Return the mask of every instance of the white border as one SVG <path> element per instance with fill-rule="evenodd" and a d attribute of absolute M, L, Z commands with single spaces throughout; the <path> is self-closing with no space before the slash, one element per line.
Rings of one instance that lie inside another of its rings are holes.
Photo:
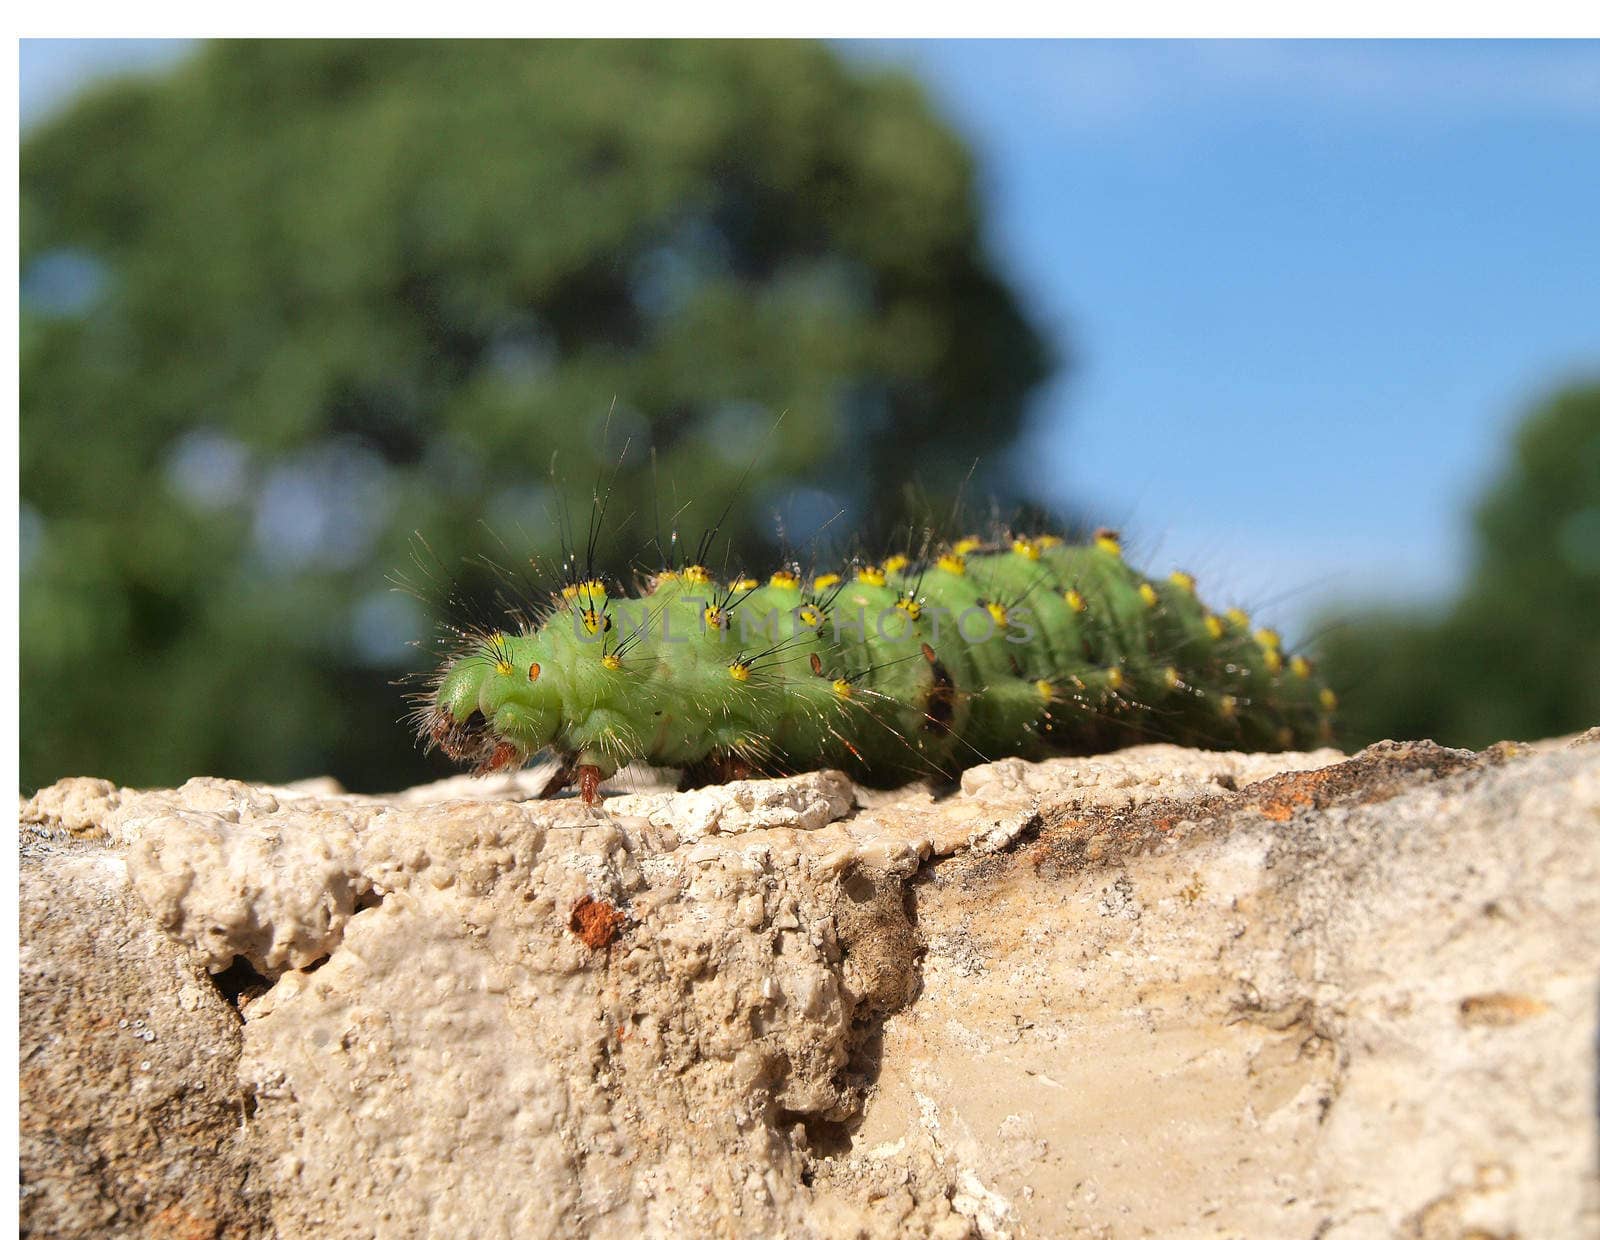
<path fill-rule="evenodd" d="M 185 0 L 129 7 L 104 0 L 71 0 L 26 14 L 20 37 L 608 37 L 822 37 L 827 38 L 1288 37 L 1309 38 L 1432 37 L 1600 37 L 1600 6 L 1565 0 L 1523 0 L 1518 4 L 1432 0 L 1357 0 L 1308 6 L 1253 0 L 1215 0 L 1211 3 L 1151 0 L 1138 4 L 995 3 L 941 6 L 825 0 L 807 5 L 757 5 L 709 0 L 667 6 L 622 0 L 597 5 L 484 3 L 469 11 L 355 2 L 311 4 L 304 0 L 237 10 Z"/>

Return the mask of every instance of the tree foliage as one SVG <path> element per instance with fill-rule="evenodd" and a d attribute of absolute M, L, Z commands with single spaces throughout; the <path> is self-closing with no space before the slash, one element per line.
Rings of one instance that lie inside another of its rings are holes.
<path fill-rule="evenodd" d="M 1428 738 L 1477 748 L 1505 738 L 1537 739 L 1600 724 L 1600 384 L 1570 387 L 1534 410 L 1516 436 L 1512 461 L 1476 511 L 1477 551 L 1474 571 L 1461 595 L 1442 617 L 1395 614 L 1370 617 L 1336 628 L 1328 640 L 1327 660 L 1331 680 L 1351 686 L 1345 697 L 1352 744 L 1387 738 Z"/>
<path fill-rule="evenodd" d="M 329 771 L 355 787 L 399 786 L 427 773 L 395 721 L 404 707 L 390 679 L 417 658 L 400 641 L 430 630 L 387 583 L 419 529 L 445 564 L 495 547 L 484 522 L 519 555 L 555 551 L 560 493 L 575 492 L 580 543 L 589 487 L 633 440 L 616 482 L 613 557 L 642 551 L 660 520 L 699 533 L 753 464 L 726 531 L 751 559 L 774 552 L 772 514 L 845 507 L 853 520 L 893 516 L 909 476 L 939 495 L 1010 439 L 1049 359 L 983 251 L 969 155 L 904 76 L 853 71 L 816 44 L 748 42 L 261 42 L 211 44 L 167 76 L 104 87 L 27 137 L 22 154 L 23 781 L 33 785 L 73 772 L 149 784 L 205 773 L 278 780 Z M 991 474 L 977 489 L 1005 493 L 1005 478 Z"/>

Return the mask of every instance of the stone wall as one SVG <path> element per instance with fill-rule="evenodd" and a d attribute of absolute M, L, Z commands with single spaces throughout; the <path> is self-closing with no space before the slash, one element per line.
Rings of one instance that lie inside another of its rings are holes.
<path fill-rule="evenodd" d="M 208 779 L 147 793 L 69 779 L 22 804 L 23 1232 L 50 1236 L 1172 1236 L 1439 1237 L 1595 1234 L 1600 1225 L 1596 1132 L 1596 1032 L 1600 995 L 1600 732 L 1569 742 L 1468 753 L 1423 744 L 1378 746 L 1361 754 L 1218 755 L 1155 745 L 1099 758 L 979 766 L 952 792 L 867 793 L 832 772 L 676 793 L 627 771 L 597 813 L 570 799 L 530 800 L 540 775 L 454 780 L 387 798 L 347 796 L 327 781 L 274 789 Z"/>

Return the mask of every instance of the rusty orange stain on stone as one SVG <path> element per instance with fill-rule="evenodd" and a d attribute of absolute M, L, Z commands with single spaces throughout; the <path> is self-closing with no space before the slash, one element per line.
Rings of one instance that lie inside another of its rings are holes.
<path fill-rule="evenodd" d="M 627 921 L 626 915 L 608 903 L 585 894 L 574 906 L 569 919 L 569 928 L 580 941 L 594 951 L 609 947 Z"/>
<path fill-rule="evenodd" d="M 1263 780 L 1257 787 L 1261 792 L 1271 792 L 1254 807 L 1271 821 L 1286 822 L 1299 810 L 1316 807 L 1323 803 L 1323 794 L 1328 791 L 1327 786 L 1340 781 L 1349 774 L 1341 769 L 1347 764 L 1338 765 L 1305 772 L 1293 772 Z"/>

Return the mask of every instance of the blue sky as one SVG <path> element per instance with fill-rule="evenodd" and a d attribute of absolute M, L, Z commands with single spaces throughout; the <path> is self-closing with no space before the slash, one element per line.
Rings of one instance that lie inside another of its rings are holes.
<path fill-rule="evenodd" d="M 1471 553 L 1466 509 L 1500 462 L 1508 435 L 1528 403 L 1564 377 L 1600 373 L 1600 43 L 984 43 L 924 42 L 853 49 L 913 66 L 983 158 L 994 245 L 1048 327 L 1069 339 L 1080 364 L 1044 398 L 1025 456 L 1046 492 L 1089 498 L 1092 510 L 1123 523 L 1158 561 L 1181 561 L 1296 629 L 1323 602 L 1357 598 L 1436 599 L 1458 583 Z"/>
<path fill-rule="evenodd" d="M 840 44 L 848 56 L 910 67 L 979 155 L 993 250 L 1044 326 L 1078 359 L 1074 369 L 1041 396 L 1023 459 L 1041 491 L 1121 525 L 1152 568 L 1190 567 L 1220 602 L 1241 602 L 1298 633 L 1321 604 L 1366 598 L 1443 598 L 1468 565 L 1467 507 L 1500 463 L 1509 432 L 1528 404 L 1563 379 L 1600 372 L 1600 42 L 947 42 Z M 92 73 L 169 59 L 183 45 L 23 41 L 20 66 L 23 123 L 62 101 Z"/>

